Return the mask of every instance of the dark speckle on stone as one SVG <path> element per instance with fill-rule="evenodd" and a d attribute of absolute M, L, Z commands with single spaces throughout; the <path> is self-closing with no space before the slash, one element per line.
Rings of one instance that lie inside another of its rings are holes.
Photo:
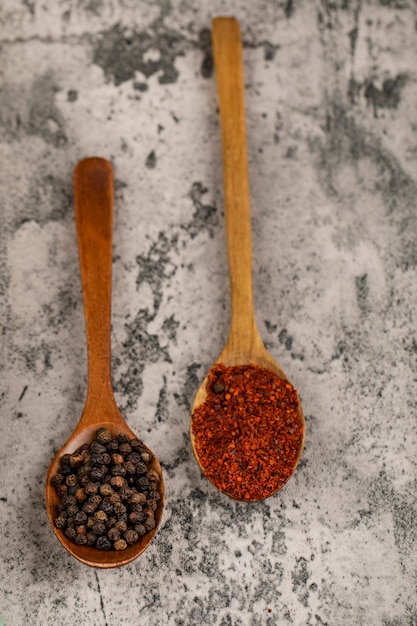
<path fill-rule="evenodd" d="M 289 18 L 293 15 L 294 11 L 294 1 L 292 0 L 287 0 L 286 5 L 284 11 L 285 11 L 285 15 L 288 19 Z"/>
<path fill-rule="evenodd" d="M 374 112 L 374 116 L 378 117 L 378 109 L 384 108 L 389 109 L 396 109 L 400 103 L 402 90 L 407 82 L 407 77 L 403 74 L 399 74 L 397 77 L 384 80 L 381 89 L 376 86 L 373 81 L 370 81 L 365 88 L 364 95 L 368 106 L 372 106 Z"/>
<path fill-rule="evenodd" d="M 0 128 L 4 127 L 6 139 L 15 140 L 25 135 L 33 135 L 41 137 L 47 143 L 60 148 L 67 143 L 64 118 L 55 103 L 56 94 L 60 89 L 53 72 L 45 72 L 44 74 L 35 76 L 33 82 L 30 86 L 28 96 L 23 99 L 20 90 L 16 90 L 15 84 L 4 82 L 0 90 Z"/>
<path fill-rule="evenodd" d="M 67 92 L 67 98 L 68 102 L 75 102 L 78 98 L 78 93 L 76 90 L 72 89 Z"/>
<path fill-rule="evenodd" d="M 141 92 L 144 92 L 148 90 L 148 85 L 146 82 L 134 81 L 133 86 L 134 89 Z"/>
<path fill-rule="evenodd" d="M 177 330 L 180 324 L 180 322 L 175 319 L 174 315 L 169 316 L 171 317 L 165 319 L 161 327 L 168 337 L 170 341 L 176 342 L 177 336 Z"/>
<path fill-rule="evenodd" d="M 159 74 L 158 79 L 161 84 L 175 83 L 178 77 L 178 71 L 175 66 L 175 61 L 178 56 L 184 55 L 190 44 L 181 33 L 167 29 L 158 22 L 146 31 L 132 31 L 123 26 L 118 24 L 103 32 L 95 47 L 93 54 L 94 63 L 100 66 L 109 80 L 113 81 L 117 85 L 135 78 L 136 74 L 140 73 L 147 78 L 157 73 Z"/>
<path fill-rule="evenodd" d="M 214 229 L 218 223 L 217 207 L 209 204 L 203 204 L 202 197 L 208 190 L 199 182 L 193 183 L 189 196 L 190 195 L 195 211 L 191 220 L 187 224 L 183 225 L 183 229 L 186 230 L 192 239 L 196 237 L 200 232 L 207 231 L 212 239 L 214 235 Z"/>
<path fill-rule="evenodd" d="M 368 297 L 369 289 L 367 273 L 363 275 L 355 278 L 355 283 L 357 298 L 358 305 L 361 311 L 364 313 L 367 311 L 368 305 Z"/>
<path fill-rule="evenodd" d="M 212 50 L 211 33 L 209 29 L 205 28 L 200 31 L 199 36 L 199 45 L 203 52 L 204 56 L 201 66 L 201 73 L 204 78 L 210 78 L 212 75 L 214 67 L 214 63 L 212 54 Z"/>
<path fill-rule="evenodd" d="M 214 65 L 213 57 L 211 53 L 209 51 L 205 56 L 202 63 L 201 68 L 201 73 L 204 78 L 209 78 L 212 76 Z"/>
<path fill-rule="evenodd" d="M 28 129 L 29 133 L 40 135 L 47 143 L 50 143 L 57 147 L 65 145 L 68 141 L 64 129 L 64 121 L 62 116 L 55 104 L 55 95 L 58 90 L 56 83 L 52 75 L 47 74 L 36 79 L 32 87 L 31 104 Z"/>
<path fill-rule="evenodd" d="M 146 159 L 145 164 L 148 169 L 153 169 L 156 167 L 156 163 L 157 161 L 155 151 L 152 150 L 148 155 Z"/>
<path fill-rule="evenodd" d="M 293 338 L 289 334 L 286 328 L 283 328 L 279 335 L 279 342 L 284 345 L 287 350 L 291 350 L 293 343 Z"/>
<path fill-rule="evenodd" d="M 272 333 L 276 331 L 277 329 L 277 325 L 268 320 L 265 320 L 264 323 L 265 323 L 265 327 L 268 333 Z"/>
<path fill-rule="evenodd" d="M 292 572 L 293 588 L 293 592 L 296 594 L 299 601 L 303 606 L 308 606 L 308 602 L 309 592 L 307 586 L 310 574 L 308 570 L 308 562 L 304 557 L 296 558 L 296 564 Z"/>
<path fill-rule="evenodd" d="M 275 47 L 267 41 L 264 45 L 264 57 L 265 61 L 271 61 L 274 59 L 276 51 L 276 47 Z"/>

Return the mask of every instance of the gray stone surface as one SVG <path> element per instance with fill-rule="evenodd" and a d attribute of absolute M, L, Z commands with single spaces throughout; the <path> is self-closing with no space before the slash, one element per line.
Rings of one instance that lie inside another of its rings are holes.
<path fill-rule="evenodd" d="M 183 0 L 1 0 L 0 150 L 2 359 L 0 445 L 0 620 L 4 626 L 69 625 L 240 626 L 248 625 L 417 626 L 416 447 L 417 81 L 416 4 L 411 0 L 265 0 L 258 2 Z M 300 391 L 307 418 L 306 450 L 295 476 L 278 495 L 260 504 L 237 503 L 222 495 L 202 477 L 191 452 L 188 431 L 190 405 L 199 384 L 227 338 L 229 315 L 227 264 L 223 224 L 221 153 L 216 93 L 207 34 L 213 16 L 222 12 L 239 17 L 244 37 L 247 119 L 253 217 L 254 292 L 259 326 L 265 343 Z M 100 155 L 113 161 L 116 179 L 113 280 L 113 376 L 117 400 L 130 426 L 144 438 L 163 463 L 168 498 L 163 524 L 151 548 L 135 562 L 118 570 L 98 571 L 84 566 L 65 553 L 50 529 L 44 507 L 44 480 L 49 461 L 71 432 L 82 410 L 86 384 L 85 336 L 72 203 L 72 171 L 79 158 Z"/>

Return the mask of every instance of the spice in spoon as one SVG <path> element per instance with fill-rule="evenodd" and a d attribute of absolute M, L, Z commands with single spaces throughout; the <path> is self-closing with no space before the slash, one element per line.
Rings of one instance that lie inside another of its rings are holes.
<path fill-rule="evenodd" d="M 223 364 L 217 364 L 209 370 L 206 400 L 193 411 L 191 428 L 198 460 L 205 474 L 218 489 L 239 500 L 250 501 L 262 500 L 279 490 L 292 474 L 297 463 L 303 440 L 303 426 L 299 412 L 299 403 L 297 393 L 290 383 L 280 378 L 273 372 L 255 365 L 243 365 L 227 367 Z"/>
<path fill-rule="evenodd" d="M 149 467 L 152 460 L 150 453 L 137 438 L 129 439 L 123 433 L 114 438 L 106 428 L 99 428 L 92 444 L 84 444 L 72 454 L 66 454 L 61 457 L 60 471 L 51 479 L 60 498 L 54 523 L 56 527 L 62 529 L 66 536 L 77 544 L 91 546 L 103 550 L 123 550 L 155 527 L 155 512 L 158 506 L 160 477 L 158 473 Z"/>

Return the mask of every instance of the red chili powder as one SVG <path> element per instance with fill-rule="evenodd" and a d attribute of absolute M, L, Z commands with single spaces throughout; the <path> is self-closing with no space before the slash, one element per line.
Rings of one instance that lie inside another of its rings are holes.
<path fill-rule="evenodd" d="M 262 500 L 279 490 L 290 477 L 298 460 L 300 450 L 303 440 L 303 424 L 300 418 L 297 391 L 288 383 L 269 370 L 253 365 L 227 367 L 223 364 L 217 364 L 208 372 L 207 399 L 193 412 L 191 428 L 197 455 L 206 476 L 218 489 L 239 500 L 249 501 Z"/>

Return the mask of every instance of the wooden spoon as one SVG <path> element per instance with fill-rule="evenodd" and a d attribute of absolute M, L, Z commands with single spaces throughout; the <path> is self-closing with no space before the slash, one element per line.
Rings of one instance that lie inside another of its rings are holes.
<path fill-rule="evenodd" d="M 228 340 L 216 362 L 229 366 L 253 364 L 272 371 L 281 379 L 290 382 L 281 367 L 276 363 L 263 344 L 255 320 L 252 289 L 252 266 L 250 200 L 247 159 L 242 52 L 242 47 L 239 23 L 233 17 L 218 17 L 213 20 L 212 29 L 212 38 L 220 111 L 223 153 L 225 218 L 231 294 L 231 322 Z M 192 408 L 192 413 L 206 400 L 207 394 L 206 387 L 208 378 L 206 377 L 196 395 Z M 298 411 L 304 432 L 293 471 L 300 459 L 303 448 L 305 425 L 301 404 L 298 399 Z M 191 442 L 197 461 L 204 473 L 196 448 L 191 419 Z"/>
<path fill-rule="evenodd" d="M 58 496 L 50 480 L 59 471 L 61 455 L 73 452 L 83 444 L 92 442 L 96 431 L 100 427 L 107 428 L 113 436 L 123 433 L 131 440 L 135 435 L 126 424 L 115 402 L 111 381 L 111 361 L 110 342 L 113 198 L 113 177 L 111 164 L 102 158 L 88 158 L 77 164 L 74 174 L 75 211 L 86 326 L 88 361 L 88 390 L 83 414 L 71 436 L 55 456 L 48 469 L 46 484 L 46 504 L 49 520 L 56 535 L 64 547 L 78 560 L 88 565 L 101 568 L 117 567 L 129 563 L 143 552 L 152 541 L 161 520 L 164 502 L 164 487 L 160 465 L 157 459 L 146 446 L 152 460 L 148 467 L 156 470 L 161 477 L 159 492 L 161 497 L 155 515 L 156 527 L 149 531 L 134 544 L 122 551 L 103 551 L 93 547 L 79 546 L 66 537 L 63 531 L 55 527 L 54 519 L 57 515 Z"/>

